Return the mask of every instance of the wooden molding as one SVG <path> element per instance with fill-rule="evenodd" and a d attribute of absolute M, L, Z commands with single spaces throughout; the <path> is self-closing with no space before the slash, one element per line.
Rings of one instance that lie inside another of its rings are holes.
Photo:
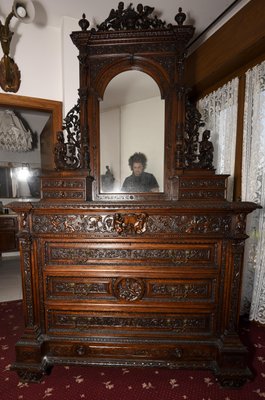
<path fill-rule="evenodd" d="M 7 94 L 0 94 L 0 107 L 6 107 L 21 108 L 29 110 L 41 111 L 46 112 L 50 112 L 52 115 L 53 125 L 52 123 L 53 131 L 55 136 L 57 131 L 61 130 L 62 124 L 62 102 L 58 101 L 51 100 L 39 98 Z"/>
<path fill-rule="evenodd" d="M 62 102 L 52 100 L 22 96 L 7 94 L 0 94 L 0 107 L 16 108 L 34 111 L 46 112 L 50 114 L 50 117 L 44 129 L 45 131 L 45 146 L 42 145 L 41 154 L 41 164 L 43 170 L 51 170 L 55 169 L 52 150 L 56 142 L 56 135 L 58 131 L 62 130 L 62 124 L 63 120 L 62 111 Z"/>
<path fill-rule="evenodd" d="M 253 60 L 265 54 L 265 5 L 264 0 L 252 0 L 236 14 L 187 58 L 186 75 L 187 85 L 192 88 L 194 97 L 199 98 L 212 90 L 220 82 Z"/>

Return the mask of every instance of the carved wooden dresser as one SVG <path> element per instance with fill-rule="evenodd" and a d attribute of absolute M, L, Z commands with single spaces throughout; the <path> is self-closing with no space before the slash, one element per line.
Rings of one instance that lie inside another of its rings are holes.
<path fill-rule="evenodd" d="M 19 235 L 24 298 L 25 332 L 16 345 L 16 360 L 12 367 L 25 381 L 37 381 L 55 364 L 69 364 L 185 368 L 210 368 L 223 386 L 241 386 L 251 375 L 246 359 L 247 353 L 238 336 L 239 299 L 246 216 L 258 206 L 252 203 L 226 201 L 226 176 L 214 174 L 211 150 L 204 152 L 198 129 L 201 124 L 200 115 L 188 100 L 184 79 L 185 50 L 195 28 L 184 24 L 185 15 L 180 8 L 176 18 L 177 25 L 167 25 L 151 13 L 153 9 L 138 4 L 136 11 L 131 5 L 125 9 L 121 1 L 117 10 L 112 10 L 108 18 L 95 29 L 88 30 L 89 24 L 84 15 L 80 22 L 81 30 L 71 33 L 72 40 L 79 49 L 80 77 L 79 102 L 67 116 L 64 131 L 59 132 L 55 150 L 56 171 L 45 174 L 42 179 L 42 200 L 34 203 L 13 203 L 12 208 L 19 214 Z M 103 98 L 106 85 L 119 73 L 132 69 L 145 72 L 156 82 L 165 101 L 165 148 L 160 150 L 164 155 L 164 189 L 158 193 L 102 193 L 100 186 L 99 153 L 100 149 L 99 100 Z"/>

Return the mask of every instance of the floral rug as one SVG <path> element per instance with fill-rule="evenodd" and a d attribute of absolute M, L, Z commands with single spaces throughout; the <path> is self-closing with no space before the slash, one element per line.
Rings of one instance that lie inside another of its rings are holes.
<path fill-rule="evenodd" d="M 125 368 L 74 366 L 55 366 L 50 375 L 44 377 L 41 383 L 21 383 L 15 371 L 10 371 L 10 367 L 15 359 L 15 353 L 14 346 L 23 332 L 22 301 L 12 301 L 0 303 L 0 400 L 37 400 L 41 399 L 60 400 L 188 400 L 260 400 L 265 399 L 265 328 L 244 320 L 241 326 L 241 336 L 243 341 L 247 345 L 251 355 L 250 366 L 255 375 L 254 379 L 246 383 L 242 388 L 230 390 L 221 388 L 210 371 L 176 370 L 149 368 Z"/>

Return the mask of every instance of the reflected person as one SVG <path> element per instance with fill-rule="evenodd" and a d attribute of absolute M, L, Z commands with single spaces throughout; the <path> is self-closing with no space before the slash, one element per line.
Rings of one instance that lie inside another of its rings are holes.
<path fill-rule="evenodd" d="M 159 186 L 157 181 L 153 174 L 144 171 L 146 167 L 147 163 L 147 159 L 144 153 L 136 152 L 129 158 L 128 163 L 133 173 L 125 179 L 122 186 L 121 191 L 124 192 L 159 192 Z"/>

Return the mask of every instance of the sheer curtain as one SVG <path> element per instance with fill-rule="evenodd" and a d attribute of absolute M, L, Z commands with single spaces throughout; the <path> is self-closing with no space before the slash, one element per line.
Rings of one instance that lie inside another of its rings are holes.
<path fill-rule="evenodd" d="M 250 320 L 256 320 L 265 325 L 265 62 L 262 63 L 247 71 L 246 76 L 245 106 L 244 111 L 244 128 L 243 151 L 242 180 L 242 200 L 255 202 L 260 204 L 264 208 L 249 215 L 247 223 L 247 231 L 249 238 L 246 242 L 243 279 L 242 296 L 242 308 L 241 312 L 250 313 Z"/>
<path fill-rule="evenodd" d="M 229 174 L 227 196 L 227 200 L 232 200 L 233 195 L 234 172 L 237 122 L 238 87 L 238 78 L 235 78 L 222 87 L 199 100 L 197 106 L 205 123 L 205 128 L 211 130 L 211 140 L 214 146 L 214 157 L 213 164 L 217 173 L 224 174 Z"/>

